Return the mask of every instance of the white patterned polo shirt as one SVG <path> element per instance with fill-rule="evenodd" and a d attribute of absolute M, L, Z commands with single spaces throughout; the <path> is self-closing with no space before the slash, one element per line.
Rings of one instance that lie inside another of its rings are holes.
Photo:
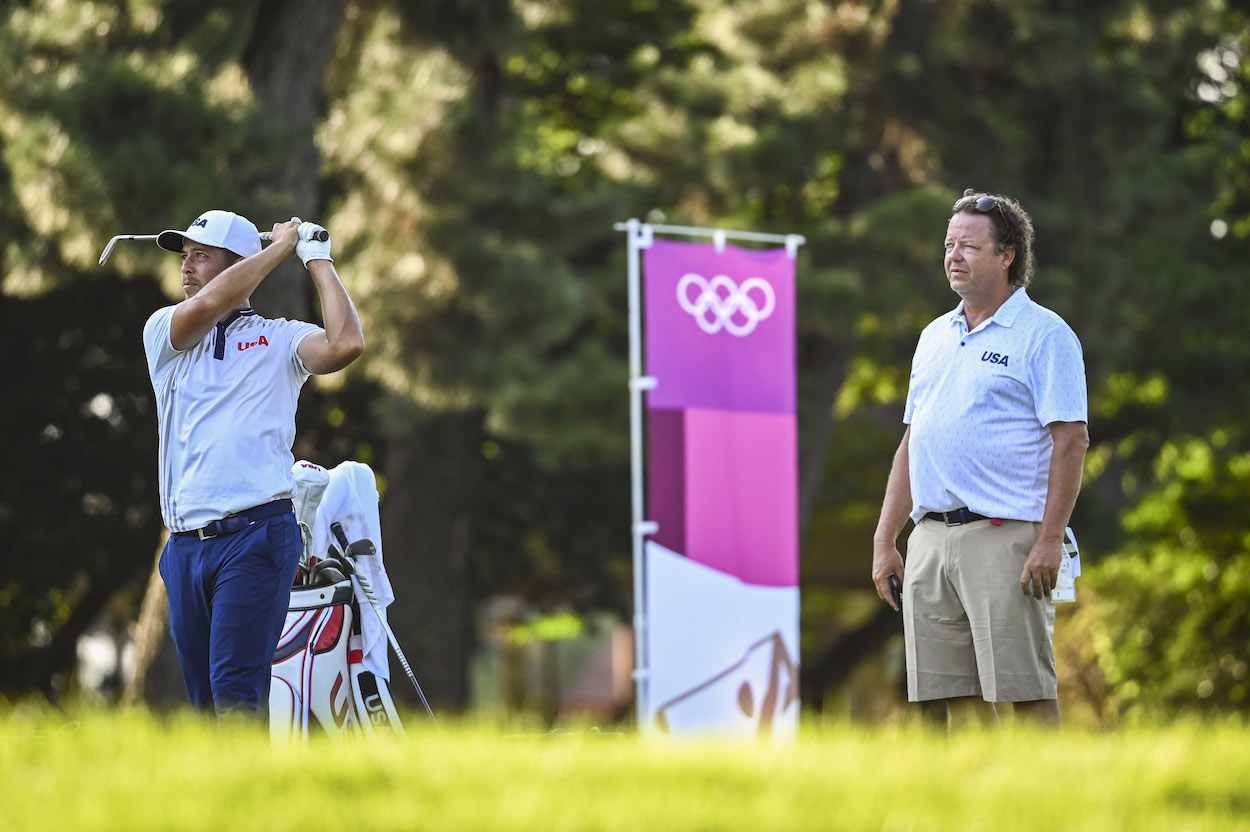
<path fill-rule="evenodd" d="M 1054 422 L 1087 422 L 1087 390 L 1082 348 L 1074 332 L 1057 314 L 1033 302 L 1021 287 L 987 320 L 969 333 L 962 302 L 950 313 L 934 320 L 922 332 L 913 359 L 904 422 L 910 425 L 909 470 L 913 505 L 911 517 L 916 522 L 929 511 L 947 511 L 962 507 L 990 517 L 1040 522 L 1044 512 L 1053 441 L 1048 426 Z"/>

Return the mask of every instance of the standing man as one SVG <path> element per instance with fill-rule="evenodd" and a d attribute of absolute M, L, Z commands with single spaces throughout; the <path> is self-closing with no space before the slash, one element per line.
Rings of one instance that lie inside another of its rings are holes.
<path fill-rule="evenodd" d="M 198 708 L 215 707 L 219 718 L 236 711 L 263 713 L 267 710 L 271 661 L 285 616 L 302 544 L 292 507 L 294 422 L 299 390 L 310 374 L 326 374 L 344 368 L 364 351 L 361 322 L 330 258 L 330 242 L 307 239 L 321 227 L 295 220 L 274 225 L 271 244 L 263 250 L 256 226 L 236 213 L 213 210 L 200 215 L 185 231 L 168 230 L 158 235 L 158 246 L 181 254 L 184 301 L 154 312 L 143 329 L 144 344 L 156 399 L 159 428 L 159 479 L 162 516 L 171 534 L 158 565 L 168 591 L 171 629 L 190 700 Z M 250 306 L 250 294 L 271 271 L 294 252 L 309 270 L 320 298 L 326 329 L 304 322 L 261 318 Z"/>
<path fill-rule="evenodd" d="M 1054 610 L 1048 598 L 1058 576 L 1065 529 L 1078 494 L 1088 440 L 1086 383 L 1081 345 L 1062 318 L 1032 301 L 1025 291 L 1034 267 L 1032 220 L 1013 199 L 967 191 L 954 205 L 945 240 L 944 273 L 962 302 L 924 328 L 914 355 L 904 416 L 907 427 L 895 456 L 874 541 L 872 577 L 879 596 L 897 609 L 889 584 L 892 575 L 902 582 L 909 701 L 944 701 L 952 721 L 970 713 L 992 723 L 998 718 L 993 702 L 1012 702 L 1016 713 L 1054 724 L 1060 716 L 1053 646 Z M 907 571 L 895 542 L 909 516 L 916 524 L 907 540 Z"/>

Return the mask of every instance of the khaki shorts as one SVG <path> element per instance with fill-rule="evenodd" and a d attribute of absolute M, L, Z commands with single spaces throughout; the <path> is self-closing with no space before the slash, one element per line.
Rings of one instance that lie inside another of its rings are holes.
<path fill-rule="evenodd" d="M 1058 698 L 1053 648 L 1054 609 L 1048 600 L 1024 596 L 1018 581 L 1041 524 L 1006 519 L 997 527 L 987 520 L 949 527 L 943 522 L 923 518 L 914 528 L 907 543 L 903 609 L 909 701 L 978 696 L 989 702 L 1018 702 Z"/>

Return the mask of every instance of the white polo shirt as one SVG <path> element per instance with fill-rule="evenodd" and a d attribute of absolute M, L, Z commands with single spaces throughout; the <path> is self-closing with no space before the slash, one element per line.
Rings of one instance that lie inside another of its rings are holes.
<path fill-rule="evenodd" d="M 310 375 L 295 352 L 301 340 L 319 327 L 304 322 L 262 318 L 250 309 L 228 324 L 219 349 L 216 328 L 192 348 L 180 352 L 171 345 L 170 329 L 174 305 L 155 311 L 145 325 L 143 339 L 156 400 L 159 429 L 159 479 L 162 516 L 167 527 L 174 532 L 195 530 L 226 515 L 294 494 L 292 447 L 299 390 Z"/>
<path fill-rule="evenodd" d="M 969 333 L 961 302 L 952 312 L 931 322 L 921 334 L 913 360 L 904 420 L 910 426 L 909 469 L 913 504 L 912 519 L 918 521 L 925 513 L 966 507 L 985 516 L 1040 522 L 1044 511 L 1053 441 L 1048 426 L 1054 422 L 1087 422 L 1086 378 L 1081 346 L 1074 332 L 1057 314 L 1033 302 L 1021 287 L 990 318 Z"/>

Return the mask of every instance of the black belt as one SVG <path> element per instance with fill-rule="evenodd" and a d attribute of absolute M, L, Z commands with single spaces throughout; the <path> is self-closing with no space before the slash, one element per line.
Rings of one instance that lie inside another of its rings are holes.
<path fill-rule="evenodd" d="M 239 531 L 255 522 L 293 512 L 293 505 L 291 499 L 281 499 L 251 508 L 212 522 L 199 529 L 173 533 L 180 536 L 198 536 L 202 541 Z"/>
<path fill-rule="evenodd" d="M 973 512 L 965 507 L 943 512 L 928 512 L 923 516 L 927 519 L 941 521 L 950 526 L 959 525 L 982 520 L 992 520 L 993 518 Z"/>

